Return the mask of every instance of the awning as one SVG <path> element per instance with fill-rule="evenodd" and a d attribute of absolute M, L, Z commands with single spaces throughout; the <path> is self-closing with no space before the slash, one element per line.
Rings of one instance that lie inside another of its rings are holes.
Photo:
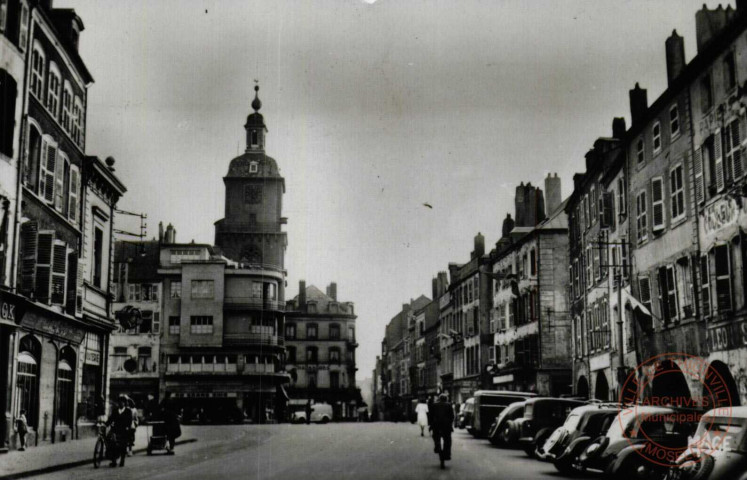
<path fill-rule="evenodd" d="M 630 291 L 630 285 L 622 289 L 623 299 L 623 304 L 626 305 L 630 303 L 632 310 L 647 317 L 651 317 L 652 315 L 648 308 L 632 295 Z"/>

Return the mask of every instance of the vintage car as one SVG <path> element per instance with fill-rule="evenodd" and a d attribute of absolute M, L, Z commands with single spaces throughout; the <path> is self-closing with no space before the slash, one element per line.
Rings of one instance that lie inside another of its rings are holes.
<path fill-rule="evenodd" d="M 577 407 L 570 412 L 563 425 L 557 428 L 547 439 L 543 445 L 538 444 L 535 454 L 536 457 L 542 460 L 553 462 L 557 470 L 566 475 L 571 474 L 576 470 L 578 457 L 584 450 L 591 440 L 605 434 L 621 409 L 617 404 L 599 403 Z"/>
<path fill-rule="evenodd" d="M 512 437 L 517 437 L 519 446 L 523 449 L 529 457 L 534 457 L 537 445 L 542 445 L 546 439 L 553 433 L 555 429 L 563 424 L 571 410 L 588 403 L 580 400 L 544 397 L 527 399 L 524 403 L 524 412 L 522 417 L 508 422 L 508 428 L 513 431 Z"/>
<path fill-rule="evenodd" d="M 604 472 L 606 478 L 629 480 L 639 478 L 644 479 L 660 479 L 664 477 L 680 453 L 687 448 L 688 438 L 696 429 L 698 412 L 664 407 L 639 405 L 625 408 L 620 411 L 605 435 L 592 440 L 578 458 L 578 464 L 581 469 L 594 470 Z"/>
<path fill-rule="evenodd" d="M 519 402 L 515 402 L 506 407 L 496 418 L 491 427 L 488 433 L 488 438 L 491 444 L 503 447 L 513 444 L 517 439 L 511 437 L 511 432 L 508 426 L 508 422 L 515 419 L 523 417 L 524 407 L 524 401 Z"/>
<path fill-rule="evenodd" d="M 474 411 L 472 419 L 471 430 L 468 423 L 468 431 L 476 437 L 481 438 L 487 437 L 488 432 L 493 420 L 509 405 L 514 402 L 526 400 L 527 398 L 536 397 L 535 393 L 512 391 L 479 390 L 474 393 Z"/>
<path fill-rule="evenodd" d="M 676 461 L 676 466 L 667 472 L 666 480 L 718 480 L 722 479 L 737 480 L 747 480 L 747 407 L 731 407 L 733 408 L 711 410 L 704 414 L 694 435 L 690 440 L 688 448 Z"/>
<path fill-rule="evenodd" d="M 457 420 L 457 427 L 463 429 L 465 428 L 470 429 L 472 424 L 472 419 L 474 411 L 474 398 L 470 397 L 462 404 Z"/>

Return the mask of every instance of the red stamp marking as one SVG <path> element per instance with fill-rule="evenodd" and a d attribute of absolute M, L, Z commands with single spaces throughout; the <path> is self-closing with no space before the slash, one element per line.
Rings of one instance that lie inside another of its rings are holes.
<path fill-rule="evenodd" d="M 708 362 L 701 357 L 680 353 L 666 353 L 651 358 L 641 363 L 627 378 L 620 391 L 621 410 L 617 417 L 624 436 L 637 453 L 647 460 L 659 466 L 671 467 L 683 453 L 691 453 L 685 462 L 695 463 L 701 461 L 704 453 L 717 447 L 724 438 L 724 431 L 713 431 L 713 418 L 701 434 L 695 436 L 695 431 L 704 413 L 709 410 L 720 409 L 718 417 L 731 419 L 733 403 L 725 381 L 717 371 L 708 367 Z M 691 395 L 690 384 L 702 386 L 700 394 Z"/>

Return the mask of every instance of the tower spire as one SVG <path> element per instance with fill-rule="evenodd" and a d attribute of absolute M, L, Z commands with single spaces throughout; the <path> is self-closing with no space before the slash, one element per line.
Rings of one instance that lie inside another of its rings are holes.
<path fill-rule="evenodd" d="M 255 112 L 256 114 L 261 108 L 262 104 L 258 96 L 259 87 L 257 78 L 254 80 L 255 84 L 255 88 L 254 86 L 255 93 L 255 97 L 251 104 L 251 105 Z"/>

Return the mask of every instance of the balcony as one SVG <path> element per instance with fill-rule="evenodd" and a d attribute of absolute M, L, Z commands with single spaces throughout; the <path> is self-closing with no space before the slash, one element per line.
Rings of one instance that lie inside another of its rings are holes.
<path fill-rule="evenodd" d="M 237 310 L 242 309 L 246 309 L 283 312 L 285 309 L 285 305 L 283 301 L 265 299 L 254 297 L 243 296 L 239 297 L 225 297 L 224 302 L 224 307 L 227 309 Z"/>
<path fill-rule="evenodd" d="M 237 365 L 234 363 L 229 364 L 225 363 L 209 363 L 199 364 L 195 363 L 191 364 L 187 363 L 168 363 L 166 371 L 167 374 L 190 374 L 194 375 L 205 374 L 237 374 Z"/>
<path fill-rule="evenodd" d="M 250 346 L 254 345 L 271 346 L 284 346 L 284 338 L 281 336 L 265 333 L 250 333 L 225 333 L 223 339 L 224 346 Z"/>

